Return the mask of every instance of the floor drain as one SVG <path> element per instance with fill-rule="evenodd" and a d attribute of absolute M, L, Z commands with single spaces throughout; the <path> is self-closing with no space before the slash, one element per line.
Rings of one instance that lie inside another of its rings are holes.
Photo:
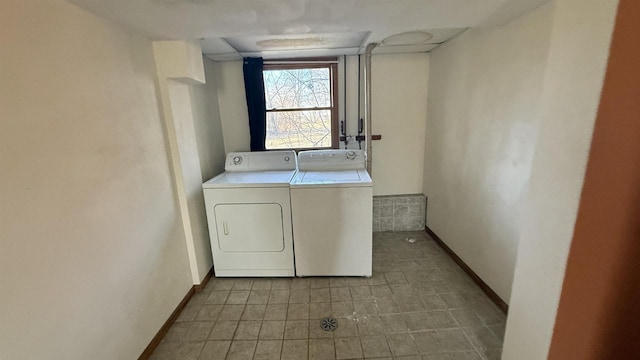
<path fill-rule="evenodd" d="M 338 324 L 337 320 L 336 319 L 331 317 L 327 317 L 327 318 L 322 319 L 320 323 L 321 328 L 325 331 L 333 331 L 337 328 Z"/>

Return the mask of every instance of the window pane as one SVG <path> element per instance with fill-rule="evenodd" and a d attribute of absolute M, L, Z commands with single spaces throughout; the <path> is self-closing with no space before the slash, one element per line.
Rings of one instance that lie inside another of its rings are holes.
<path fill-rule="evenodd" d="M 325 107 L 331 107 L 331 91 L 330 72 L 328 68 L 311 68 L 307 69 L 267 70 L 263 71 L 265 86 L 266 109 L 306 108 Z"/>
<path fill-rule="evenodd" d="M 331 110 L 306 110 L 304 111 L 267 112 L 267 122 L 266 147 L 268 149 L 299 148 L 331 147 Z"/>

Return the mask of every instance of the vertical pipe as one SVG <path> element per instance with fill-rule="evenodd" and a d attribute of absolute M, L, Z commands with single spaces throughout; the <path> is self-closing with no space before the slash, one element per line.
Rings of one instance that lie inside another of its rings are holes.
<path fill-rule="evenodd" d="M 375 43 L 368 43 L 365 49 L 365 77 L 364 81 L 365 93 L 365 107 L 364 111 L 365 117 L 365 135 L 366 169 L 372 176 L 372 144 L 371 139 L 372 135 L 371 106 L 371 56 L 373 49 L 379 44 Z"/>

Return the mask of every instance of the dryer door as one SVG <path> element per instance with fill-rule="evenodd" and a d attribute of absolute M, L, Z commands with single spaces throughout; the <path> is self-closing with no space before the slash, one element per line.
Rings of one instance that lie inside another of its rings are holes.
<path fill-rule="evenodd" d="M 214 207 L 219 249 L 224 252 L 280 252 L 284 250 L 283 216 L 283 209 L 279 203 L 268 203 L 246 204 L 238 204 L 218 204 Z"/>

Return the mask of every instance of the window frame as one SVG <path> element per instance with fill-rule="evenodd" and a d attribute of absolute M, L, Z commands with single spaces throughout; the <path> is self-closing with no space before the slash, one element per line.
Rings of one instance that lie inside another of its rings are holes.
<path fill-rule="evenodd" d="M 331 103 L 330 107 L 301 108 L 273 109 L 266 109 L 266 113 L 273 112 L 298 111 L 323 110 L 330 110 L 331 118 L 331 145 L 327 147 L 284 148 L 279 148 L 265 149 L 268 151 L 293 150 L 297 152 L 307 150 L 339 149 L 339 120 L 338 67 L 338 58 L 306 58 L 304 59 L 289 59 L 265 60 L 263 67 L 263 71 L 275 70 L 290 70 L 301 69 L 324 68 L 329 69 L 330 74 Z"/>

